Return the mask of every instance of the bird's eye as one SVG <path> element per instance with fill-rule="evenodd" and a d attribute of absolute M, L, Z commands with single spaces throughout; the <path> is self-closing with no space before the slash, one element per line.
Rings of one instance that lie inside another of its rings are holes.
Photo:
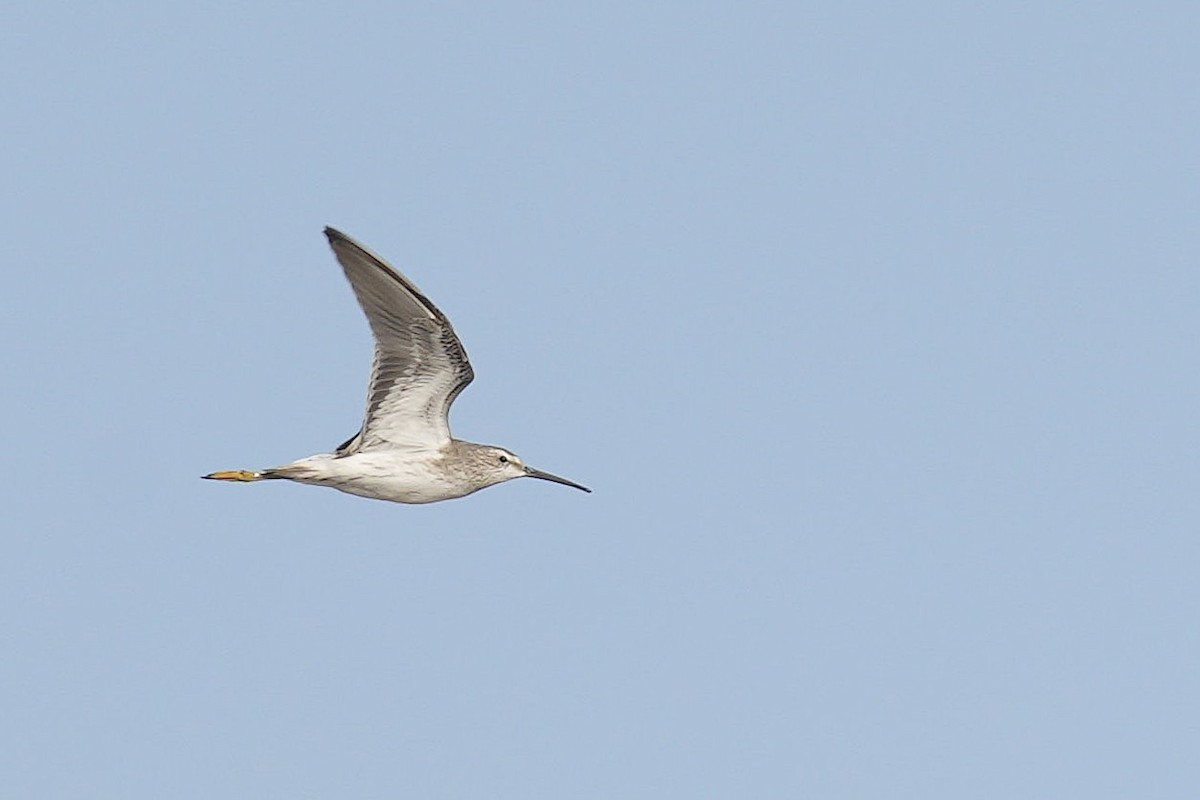
<path fill-rule="evenodd" d="M 509 461 L 508 457 L 504 455 L 500 455 L 502 456 L 499 456 L 499 462 L 503 464 L 507 464 Z"/>

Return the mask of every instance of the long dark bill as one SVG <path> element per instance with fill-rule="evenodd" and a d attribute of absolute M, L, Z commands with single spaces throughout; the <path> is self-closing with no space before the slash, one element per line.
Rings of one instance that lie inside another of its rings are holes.
<path fill-rule="evenodd" d="M 527 476 L 549 481 L 572 487 L 586 492 L 591 493 L 591 489 L 559 476 L 529 467 L 525 467 Z"/>

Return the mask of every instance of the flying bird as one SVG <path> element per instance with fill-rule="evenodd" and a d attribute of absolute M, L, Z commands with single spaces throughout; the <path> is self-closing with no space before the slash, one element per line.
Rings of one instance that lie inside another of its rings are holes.
<path fill-rule="evenodd" d="M 314 455 L 280 466 L 259 471 L 235 470 L 212 472 L 205 479 L 242 482 L 282 479 L 328 487 L 359 496 L 409 504 L 421 504 L 456 498 L 515 478 L 532 477 L 591 492 L 582 485 L 526 465 L 516 454 L 503 448 L 453 439 L 448 418 L 451 404 L 475 377 L 469 359 L 448 318 L 406 278 L 374 253 L 341 232 L 328 227 L 324 231 L 368 321 L 375 343 L 365 418 L 359 431 L 333 452 Z"/>

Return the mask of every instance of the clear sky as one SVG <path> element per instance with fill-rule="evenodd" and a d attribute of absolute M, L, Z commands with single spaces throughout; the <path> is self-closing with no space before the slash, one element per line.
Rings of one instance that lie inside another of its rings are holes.
<path fill-rule="evenodd" d="M 1180 798 L 1200 786 L 1200 435 L 1197 366 L 1200 237 L 1200 13 L 1194 3 L 495 3 L 24 4 L 7 10 L 0 31 L 3 420 L 3 551 L 0 557 L 0 781 L 11 798 Z M 329 223 L 360 239 L 406 272 L 453 320 L 478 373 L 453 414 L 457 436 L 510 448 L 534 465 L 593 486 L 595 494 L 521 480 L 453 502 L 410 508 L 292 484 L 228 485 L 198 480 L 212 469 L 267 467 L 334 447 L 359 427 L 370 355 L 368 329 L 320 232 Z"/>

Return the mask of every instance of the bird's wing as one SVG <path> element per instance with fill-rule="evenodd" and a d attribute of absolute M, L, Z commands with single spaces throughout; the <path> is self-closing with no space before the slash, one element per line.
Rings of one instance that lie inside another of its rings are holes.
<path fill-rule="evenodd" d="M 366 450 L 394 448 L 437 448 L 451 441 L 448 414 L 452 402 L 474 377 L 467 355 L 447 318 L 412 283 L 368 249 L 331 227 L 324 231 L 368 321 L 376 341 L 364 422 L 359 432 L 337 449 L 338 456 Z"/>

